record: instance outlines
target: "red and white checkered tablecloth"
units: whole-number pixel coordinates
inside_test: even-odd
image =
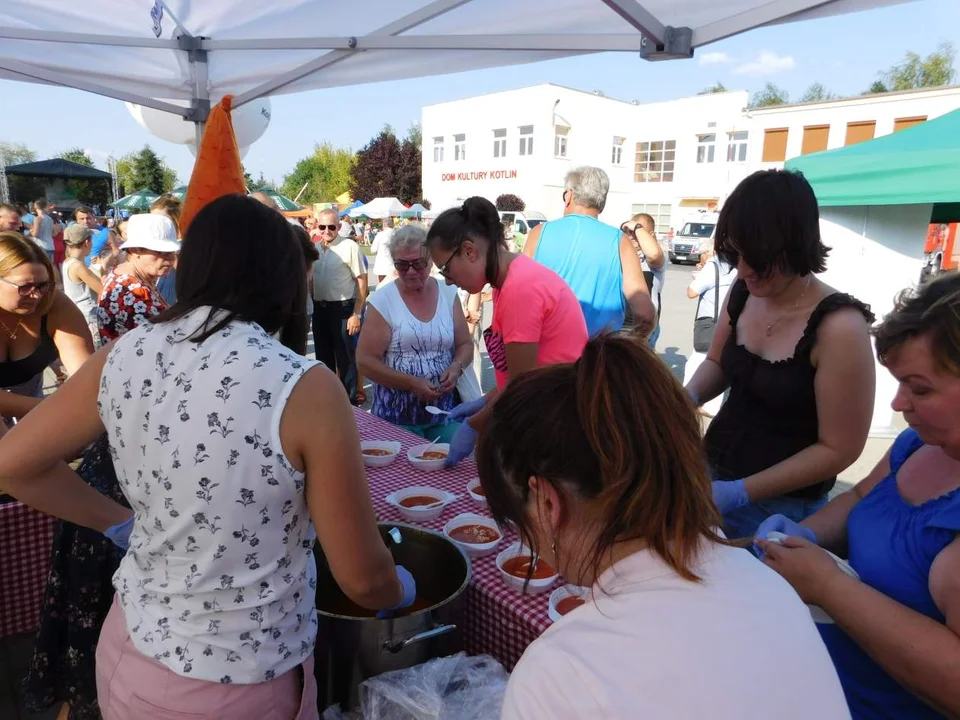
[[[38,626],[45,588],[50,568],[51,550],[56,520],[19,502],[0,504],[0,638],[33,630]]]
[[[464,642],[469,654],[488,654],[498,659],[508,670],[512,669],[528,645],[550,626],[547,611],[549,593],[532,596],[523,595],[507,587],[503,582],[495,562],[496,552],[486,557],[472,560],[472,580],[465,593]],[[424,528],[441,532],[445,523],[461,512],[472,512],[489,516],[489,511],[473,502],[467,492],[467,483],[478,475],[472,459],[464,460],[452,469],[427,472],[415,468],[405,459],[408,447],[423,444],[425,440],[368,413],[354,409],[361,440],[399,441],[403,448],[399,457],[389,466],[382,468],[366,467],[373,503],[379,520],[405,522],[396,509],[384,501],[385,497],[395,491],[415,485],[432,487],[461,495],[460,499],[448,506],[437,520],[423,524]],[[497,553],[516,539],[515,534],[509,533],[497,548]]]

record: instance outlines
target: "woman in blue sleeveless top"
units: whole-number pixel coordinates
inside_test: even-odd
[[[782,516],[772,516],[758,528],[757,541],[767,563],[788,580],[807,603],[821,607],[835,623],[818,626],[835,663],[854,719],[926,720],[960,717],[960,514],[960,275],[951,273],[900,297],[895,309],[876,330],[877,355],[900,384],[893,406],[910,423],[875,469],[851,491],[843,494],[799,525]],[[848,547],[850,563],[861,579],[846,576],[817,545],[839,552]],[[775,530],[790,535],[781,547],[762,539]]]

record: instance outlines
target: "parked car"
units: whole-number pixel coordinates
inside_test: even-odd
[[[668,256],[671,263],[676,264],[699,264],[701,252],[712,247],[717,222],[715,218],[702,217],[685,223],[682,228],[668,241]]]

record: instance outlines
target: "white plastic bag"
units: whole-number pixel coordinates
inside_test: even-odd
[[[500,716],[508,675],[499,662],[487,655],[470,656],[461,653],[449,657],[439,658],[408,669],[386,673],[367,680],[360,687],[360,707],[363,720],[494,720]]]

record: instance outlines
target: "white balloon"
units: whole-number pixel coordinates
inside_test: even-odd
[[[250,146],[238,147],[240,158],[242,161],[249,152]],[[196,157],[198,152],[197,147],[195,143],[191,141],[192,142],[187,143],[187,146],[193,156]]]
[[[125,103],[129,112],[142,127],[152,134],[171,143],[182,144],[195,143],[195,127],[193,123],[186,121],[178,115],[131,103]],[[231,117],[238,146],[244,148],[249,146],[263,135],[269,125],[272,111],[269,97],[263,97],[250,102],[231,112]],[[182,100],[165,100],[165,102],[186,107],[190,104]]]

